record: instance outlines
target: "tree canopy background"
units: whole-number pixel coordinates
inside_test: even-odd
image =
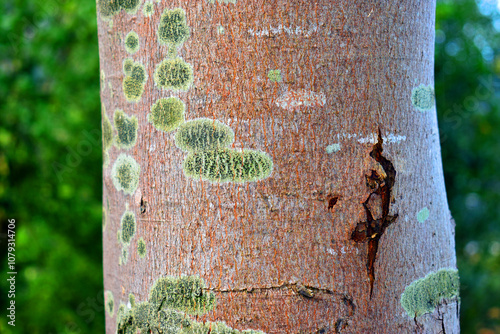
[[[7,272],[6,219],[16,219],[16,328],[8,326],[4,310],[0,319],[0,333],[104,333],[102,272],[102,152],[100,138],[99,66],[95,2],[67,0],[6,0],[0,6],[0,144],[0,262],[4,278]],[[500,10],[497,3],[490,1],[455,0],[437,2],[435,86],[447,192],[452,214],[455,219],[458,265],[461,277],[461,326],[464,333],[500,333],[500,135],[500,56],[499,52]],[[1,283],[0,309],[5,310],[9,302],[7,297],[8,283],[3,277]]]

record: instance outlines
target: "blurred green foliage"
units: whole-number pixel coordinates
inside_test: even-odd
[[[104,316],[102,304],[102,248],[101,243],[102,153],[100,135],[99,71],[95,3],[90,1],[34,0],[7,0],[0,3],[0,221],[2,225],[0,260],[3,278],[6,268],[6,219],[16,219],[16,269],[18,273],[16,284],[16,328],[8,326],[4,311],[0,313],[0,333],[104,333]],[[7,301],[7,281],[1,279],[0,309],[5,310]]]
[[[445,177],[450,208],[456,223],[456,245],[459,271],[461,278],[461,325],[463,333],[500,333],[500,130],[500,35],[500,12],[495,1],[450,0],[438,1],[436,23],[435,86]]]
[[[37,333],[104,333],[102,276],[101,217],[102,213],[101,144],[96,134],[100,129],[99,74],[95,3],[57,0],[5,0],[0,6],[0,186],[0,242],[4,245],[7,219],[16,219],[16,269],[18,273],[16,285],[16,332]],[[500,125],[499,76],[500,70],[499,41],[500,19],[499,12],[492,1],[455,0],[438,2],[436,32],[436,93],[446,181],[450,208],[457,224],[457,252],[461,281],[461,325],[463,333],[500,333],[500,172]],[[3,315],[0,319],[0,332],[5,334],[14,332]],[[0,250],[0,267],[6,268],[6,249],[2,246]],[[3,294],[0,298],[0,308],[7,308],[7,300]],[[2,294],[9,288],[3,278],[0,282]]]

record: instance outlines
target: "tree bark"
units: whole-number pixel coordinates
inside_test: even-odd
[[[435,1],[273,1],[239,0],[160,1],[130,9],[126,7],[110,10],[105,1],[98,0],[99,40],[103,106],[105,153],[110,159],[103,172],[103,198],[106,221],[103,234],[106,301],[114,300],[113,311],[107,313],[106,329],[108,334],[120,329],[119,319],[128,309],[129,293],[134,294],[136,303],[151,301],[150,292],[158,277],[199,277],[204,283],[203,294],[214,294],[217,304],[205,313],[178,310],[197,325],[223,321],[232,329],[284,333],[459,333],[457,294],[442,294],[426,312],[414,311],[418,306],[402,307],[401,296],[412,283],[442,269],[455,268],[454,225],[448,207],[444,185],[433,91]],[[219,121],[234,132],[234,141],[210,153],[182,150],[175,137],[189,121],[201,118]],[[245,182],[244,170],[223,180],[220,169],[205,170],[206,165],[193,163],[193,174],[185,172],[188,157],[211,159],[223,150],[227,150],[231,169],[237,168],[242,150],[257,152],[262,159],[272,158],[272,170]],[[151,120],[152,106],[161,98],[175,97],[185,104],[184,118],[174,130],[162,131]],[[163,59],[181,59],[192,68],[192,81],[180,88],[159,85],[155,73]],[[179,41],[162,42],[157,33],[163,13],[180,8],[190,32]],[[145,69],[142,94],[126,97],[124,80],[134,75],[123,64],[128,57]],[[132,167],[131,184],[123,185],[118,163],[126,155],[138,163],[136,189]],[[126,35],[133,30],[137,33],[139,46],[135,54],[133,40],[125,47]],[[135,227],[125,218],[130,212],[135,216]],[[137,139],[130,141],[134,131],[136,117]],[[109,132],[113,133],[115,146],[110,145]]]

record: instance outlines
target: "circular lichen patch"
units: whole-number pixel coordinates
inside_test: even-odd
[[[130,54],[133,54],[137,52],[139,48],[139,38],[138,34],[134,31],[131,31],[126,35],[125,40],[125,47],[126,51]]]
[[[123,65],[123,70],[125,74],[122,85],[123,91],[126,98],[128,102],[136,102],[140,100],[144,91],[145,84],[147,79],[146,72],[144,66],[138,62],[135,62],[131,59],[125,59]]]
[[[419,211],[417,215],[417,220],[422,223],[426,221],[428,219],[430,212],[428,208],[426,207],[425,207]]]
[[[99,11],[101,18],[105,20],[110,20],[112,17],[123,9],[129,14],[135,14],[135,13],[140,5],[141,0],[97,0],[97,7]]]
[[[158,38],[161,44],[169,44],[175,46],[180,46],[189,37],[190,33],[189,27],[187,26],[185,13],[183,9],[179,8],[169,10],[171,9],[165,9],[160,19],[160,23],[158,29]]]
[[[129,14],[135,14],[140,5],[142,0],[113,0],[119,2],[122,9],[123,9]]]
[[[124,71],[125,75],[130,76],[133,68],[134,67],[134,63],[133,59],[130,58],[126,58],[123,62],[123,73]]]
[[[121,222],[120,226],[121,232],[121,239],[122,243],[128,245],[135,234],[136,230],[136,221],[135,216],[133,212],[126,210],[128,211],[125,211],[121,218]]]
[[[110,317],[113,317],[114,315],[114,306],[115,304],[113,295],[112,291],[107,290],[105,294],[105,306],[106,310]]]
[[[140,258],[144,258],[146,255],[147,250],[146,249],[146,244],[143,238],[142,237],[138,240],[137,245],[137,251]]]
[[[191,65],[186,63],[182,58],[179,57],[175,58],[167,58],[160,62],[156,68],[154,75],[155,84],[159,87],[161,87],[165,89],[185,91],[189,88],[193,81],[193,71]]]
[[[97,6],[101,15],[104,19],[108,19],[120,11],[120,6],[118,1],[114,0],[98,0],[97,2]]]
[[[412,103],[418,110],[423,111],[429,110],[433,108],[435,104],[435,95],[434,90],[432,86],[420,85],[412,90],[411,99]]]
[[[144,91],[144,83],[134,79],[134,78],[130,76],[126,76],[123,81],[122,88],[127,101],[132,102],[136,102],[140,100]]]
[[[152,1],[146,1],[143,7],[143,15],[146,17],[150,17],[154,12],[154,5]]]
[[[118,191],[123,190],[125,194],[130,194],[134,193],[137,188],[139,180],[140,168],[139,164],[130,156],[122,153],[118,157],[113,166],[111,172],[113,183],[115,187]]]
[[[148,121],[154,125],[156,129],[167,132],[171,131],[175,129],[184,122],[184,113],[185,107],[183,102],[179,99],[175,97],[171,97],[166,99],[164,98],[160,99],[152,106],[151,111],[148,115]]]
[[[270,81],[275,82],[281,82],[282,80],[281,70],[277,69],[273,70],[269,70],[268,73],[268,77]]]
[[[116,110],[114,114],[114,126],[117,131],[117,135],[115,138],[115,145],[119,148],[129,149],[135,145],[137,137],[138,121],[135,116],[127,116],[124,112],[120,110]]]

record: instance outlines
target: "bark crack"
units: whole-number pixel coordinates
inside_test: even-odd
[[[378,142],[374,144],[369,156],[381,165],[385,175],[380,175],[377,171],[372,170],[370,175],[366,175],[366,185],[372,190],[363,204],[366,216],[366,221],[358,223],[351,235],[351,239],[358,243],[368,242],[368,250],[366,267],[370,282],[370,300],[372,296],[375,277],[374,267],[380,239],[389,225],[390,225],[397,219],[397,214],[390,216],[391,192],[395,183],[396,171],[391,161],[390,161],[382,155],[383,149],[382,145],[383,141],[380,129],[378,130]],[[369,205],[371,201],[377,195],[380,200],[381,217],[375,220],[372,210]]]
[[[440,304],[437,308],[438,315],[437,320],[440,321],[441,325],[441,332],[439,333],[446,334],[445,321],[445,317],[444,313],[441,309]]]
[[[249,287],[228,289],[208,288],[204,289],[204,290],[221,293],[248,293],[269,291],[273,290],[290,289],[299,294],[305,297],[309,298],[313,298],[317,293],[321,293],[334,295],[345,296],[345,295],[335,291],[328,289],[311,286],[304,285],[296,282],[297,283],[284,283],[280,285],[274,285],[263,287]]]

